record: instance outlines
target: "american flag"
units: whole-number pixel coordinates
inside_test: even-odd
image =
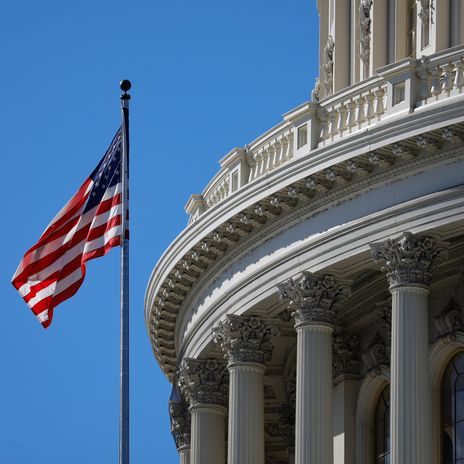
[[[71,199],[51,222],[35,245],[24,255],[11,282],[45,328],[51,324],[54,308],[77,292],[84,279],[88,260],[105,255],[113,247],[121,245],[122,229],[122,175],[122,129],[119,129],[106,153],[96,168]]]

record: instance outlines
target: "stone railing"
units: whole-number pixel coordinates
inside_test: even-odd
[[[220,202],[228,196],[230,192],[230,177],[228,172],[224,172],[223,174],[216,179],[214,181],[206,190],[204,194],[204,199],[207,208],[209,208]]]
[[[407,58],[378,69],[375,75],[340,91],[318,102],[307,102],[284,115],[284,121],[268,131],[244,148],[235,148],[220,161],[221,169],[211,181],[202,195],[192,195],[186,206],[186,211],[190,216],[189,223],[193,222],[209,209],[220,203],[232,193],[242,188],[247,184],[271,174],[294,159],[310,155],[314,151],[331,145],[380,125],[391,117],[407,117],[415,111],[432,108],[434,104],[451,97],[462,95],[464,84],[464,46],[457,46],[418,60]]]
[[[259,144],[255,144],[255,146],[249,149],[249,162],[251,166],[249,177],[249,181],[262,176],[284,164],[293,157],[293,133],[291,124],[286,123],[280,131],[264,141],[259,140]]]

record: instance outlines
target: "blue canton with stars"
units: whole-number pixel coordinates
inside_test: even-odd
[[[112,142],[104,156],[90,176],[94,183],[89,195],[87,203],[84,209],[84,213],[96,207],[101,201],[107,189],[121,182],[122,140],[122,130],[119,128]]]

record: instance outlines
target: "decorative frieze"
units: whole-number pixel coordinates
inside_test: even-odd
[[[355,377],[359,375],[359,353],[358,349],[359,343],[359,335],[348,332],[338,327],[334,332],[333,337],[333,375],[334,379],[341,376]]]
[[[399,240],[395,241],[389,239],[382,243],[371,245],[373,259],[377,262],[382,263],[382,271],[386,273],[390,286],[413,285],[419,285],[428,287],[431,283],[433,274],[438,267],[439,263],[447,257],[447,249],[446,244],[437,241],[431,237],[420,237],[406,231]]]
[[[228,401],[228,397],[229,381],[226,363],[216,359],[207,359],[203,360],[186,358],[182,365],[179,374],[179,386],[184,397],[187,398],[191,407],[200,404],[212,404],[225,406]]]
[[[389,349],[388,351],[384,340],[381,335],[377,333],[367,347],[366,351],[362,355],[362,359],[368,370],[368,371],[377,375],[380,373],[382,367],[389,366],[390,362]]]
[[[169,404],[169,412],[171,420],[171,432],[174,438],[178,450],[185,447],[190,446],[191,432],[191,418],[188,406],[182,402],[181,403],[170,401]]]
[[[267,321],[255,316],[246,317],[231,315],[227,315],[225,321],[219,322],[218,326],[213,329],[214,341],[219,344],[224,355],[230,364],[238,362],[253,362],[263,364],[271,359],[273,347],[270,341],[271,338],[277,336],[280,332],[279,328],[274,321]]]
[[[332,275],[316,275],[309,272],[304,272],[297,280],[291,279],[279,285],[278,286],[279,296],[283,301],[287,303],[290,311],[295,320],[295,325],[311,323],[324,323],[332,325],[335,319],[337,309],[340,304],[350,293],[349,283],[345,281],[336,280]]]

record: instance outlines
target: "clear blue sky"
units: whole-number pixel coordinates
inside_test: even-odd
[[[7,464],[100,464],[117,463],[119,383],[119,250],[88,264],[87,277],[78,294],[56,309],[53,325],[45,332],[9,282],[24,252],[35,243],[44,228],[95,167],[120,123],[118,80],[129,77],[133,83],[131,109],[131,460],[132,464],[175,463],[179,460],[170,434],[167,408],[170,386],[155,361],[144,326],[143,299],[149,275],[165,248],[187,224],[183,207],[191,193],[199,193],[218,169],[217,161],[233,147],[246,144],[281,120],[281,114],[308,99],[317,73],[318,30],[316,0],[237,0],[230,2],[211,0],[132,1],[82,0],[78,2],[17,0],[2,4],[0,92],[2,96],[0,116],[3,189],[1,289],[3,332],[0,338],[1,367],[0,386],[0,462]]]

